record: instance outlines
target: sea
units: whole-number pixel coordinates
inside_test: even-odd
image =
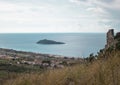
[[[20,51],[35,52],[35,53],[50,54],[65,56],[70,57],[81,57],[79,58],[88,57],[92,52],[95,55],[101,49],[105,47],[106,41],[106,34],[104,33],[1,33],[0,36],[0,48],[5,48],[12,49]],[[45,39],[52,40],[60,42],[64,42],[66,44],[55,44],[51,45],[37,44],[35,43],[43,39]]]

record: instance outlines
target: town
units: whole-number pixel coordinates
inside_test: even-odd
[[[0,59],[1,61],[5,61],[9,63],[8,64],[20,66],[19,65],[35,66],[39,66],[41,68],[53,69],[56,68],[64,68],[66,66],[70,66],[74,65],[78,63],[82,63],[83,61],[83,59],[81,58],[69,57],[57,55],[44,54],[36,53],[28,52],[18,51],[10,49],[6,49],[0,48]]]

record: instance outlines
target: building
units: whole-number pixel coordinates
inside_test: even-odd
[[[115,45],[114,40],[114,29],[110,29],[107,33],[107,37],[106,35],[107,39],[107,43],[105,48],[108,49],[110,47]]]
[[[105,49],[107,49],[111,47],[115,48],[114,49],[119,46],[116,45],[119,43],[120,43],[120,32],[117,32],[115,36],[114,33],[114,29],[110,29],[107,33],[106,39],[107,38],[106,40],[107,44],[106,43]]]

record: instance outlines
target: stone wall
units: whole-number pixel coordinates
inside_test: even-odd
[[[120,32],[119,32],[117,33],[116,34],[115,39],[120,39]]]
[[[116,48],[116,45],[119,41],[120,43],[120,32],[117,32],[115,36],[114,33],[114,29],[110,29],[107,33],[106,39],[107,38],[106,40],[107,44],[105,45],[105,49],[107,49],[112,46],[115,48]]]
[[[107,39],[107,43],[105,48],[107,49],[108,48],[112,46],[114,46],[114,29],[110,29],[107,33],[107,37],[106,35]]]

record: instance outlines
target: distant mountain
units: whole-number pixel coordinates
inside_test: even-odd
[[[42,39],[44,40],[40,40],[36,43],[39,44],[66,44],[63,42],[59,42],[52,40]]]

